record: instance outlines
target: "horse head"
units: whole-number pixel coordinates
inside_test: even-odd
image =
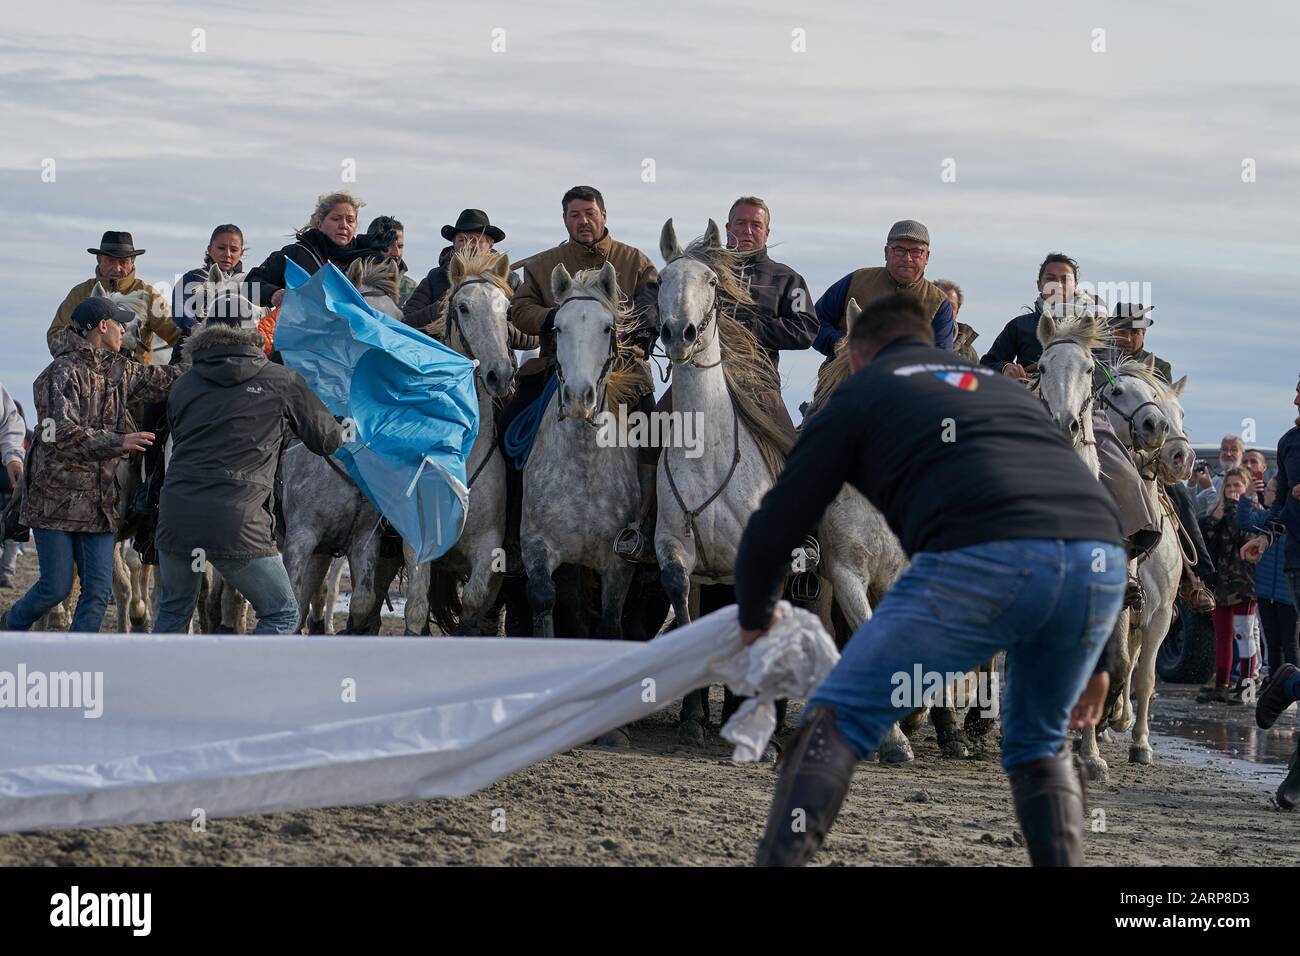
[[[1150,357],[1146,363],[1129,360],[1122,361],[1115,369],[1115,381],[1106,383],[1097,393],[1097,399],[1106,409],[1111,423],[1121,441],[1135,452],[1144,453],[1148,458],[1157,453],[1171,434],[1170,422],[1160,401],[1162,387],[1154,372],[1154,358]]]
[[[141,359],[146,351],[142,343],[142,334],[152,301],[152,297],[148,289],[140,289],[125,293],[109,291],[97,281],[90,293],[90,298],[104,298],[131,311],[135,317],[124,326],[121,350]]]
[[[254,303],[244,293],[243,273],[225,273],[215,262],[210,268],[206,277],[188,296],[187,307],[192,309],[196,322],[201,323],[214,316],[225,318],[234,317],[238,318],[240,326],[247,328],[255,327],[270,310]]]
[[[619,327],[631,321],[625,305],[621,304],[617,276],[612,264],[607,262],[600,270],[582,270],[572,277],[562,263],[556,265],[551,277],[553,298],[558,304],[554,322],[559,393],[559,415],[593,424],[603,402],[601,392],[605,385],[617,352]]]
[[[692,242],[684,251],[678,241],[671,217],[664,225],[660,239],[660,250],[667,264],[659,276],[658,302],[660,315],[660,338],[669,359],[676,365],[692,362],[708,365],[720,360],[720,345],[716,318],[721,279],[713,261],[731,254],[723,246],[718,225],[710,219],[703,237]]]
[[[397,304],[400,286],[400,265],[395,258],[355,260],[346,271],[348,279],[371,307],[398,321],[403,319],[401,310]]]
[[[496,398],[505,397],[511,388],[515,367],[508,336],[507,315],[511,294],[508,278],[510,270],[508,256],[491,253],[476,254],[457,252],[447,264],[451,288],[444,302],[444,339],[449,346],[477,362],[477,373],[489,394]]]
[[[1185,433],[1184,422],[1184,411],[1179,400],[1187,382],[1187,377],[1183,376],[1173,386],[1160,390],[1160,403],[1171,425],[1170,434],[1161,448],[1156,461],[1157,475],[1166,483],[1188,480],[1192,476],[1195,454]]]
[[[1057,425],[1074,446],[1086,441],[1090,431],[1090,420],[1093,395],[1094,349],[1103,344],[1105,330],[1094,314],[1086,313],[1059,318],[1049,309],[1043,309],[1037,329],[1037,337],[1043,349],[1038,365],[1039,378],[1038,385],[1039,396]]]

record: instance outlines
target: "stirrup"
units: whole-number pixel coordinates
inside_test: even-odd
[[[614,553],[623,560],[633,563],[642,563],[651,564],[657,562],[652,542],[649,536],[642,532],[639,526],[633,525],[619,531],[613,545]]]
[[[1145,591],[1140,581],[1135,578],[1130,578],[1128,582],[1123,604],[1123,606],[1140,612],[1143,608],[1145,604]]]
[[[810,604],[816,601],[820,594],[821,586],[820,577],[813,571],[804,571],[793,576],[789,581],[787,587],[788,598],[793,602],[803,604]]]
[[[802,553],[802,562],[795,558],[796,573],[814,572],[820,564],[820,544],[814,536],[808,535],[804,539],[799,548]]]

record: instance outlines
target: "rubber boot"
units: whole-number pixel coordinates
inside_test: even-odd
[[[766,827],[756,855],[756,864],[760,866],[799,866],[808,862],[819,848],[838,814],[849,788],[857,759],[852,749],[838,730],[835,712],[829,706],[819,705],[807,711],[800,727],[789,743],[783,760]]]
[[[1288,773],[1276,793],[1276,799],[1281,809],[1293,810],[1300,805],[1300,742],[1298,742],[1296,751],[1291,760]]]
[[[621,558],[632,563],[655,564],[656,560],[654,545],[654,534],[656,515],[655,505],[657,465],[638,463],[638,477],[641,499],[637,522],[622,530],[615,539],[614,546],[615,553]]]
[[[1083,796],[1079,778],[1073,765],[1073,757],[1068,751],[1060,756],[1031,762],[1011,769],[1008,773],[1014,803],[1032,866],[1080,866],[1083,862],[1083,831],[1084,827]]]

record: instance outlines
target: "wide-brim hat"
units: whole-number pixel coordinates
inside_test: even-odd
[[[146,250],[134,248],[132,235],[128,232],[107,231],[103,234],[99,248],[88,248],[87,252],[97,255],[103,255],[115,258],[129,258],[144,254]]]
[[[482,233],[495,242],[499,242],[505,240],[505,234],[503,230],[491,224],[486,213],[478,209],[465,209],[460,213],[455,224],[442,226],[441,235],[446,241],[453,241],[457,233],[465,232]]]
[[[1109,320],[1112,328],[1142,330],[1150,327],[1154,320],[1148,316],[1154,307],[1147,307],[1139,303],[1117,303]]]

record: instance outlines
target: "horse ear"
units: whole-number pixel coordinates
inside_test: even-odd
[[[214,262],[211,266],[208,273],[207,279],[208,283],[219,284],[225,281],[226,277],[218,264]]]
[[[1187,383],[1187,376],[1183,375],[1172,387],[1172,391],[1175,396],[1180,397]]]
[[[393,283],[400,283],[400,278],[401,274],[400,265],[397,259],[390,258],[386,260],[386,271],[392,279]]]
[[[610,302],[618,302],[619,290],[617,273],[611,262],[606,261],[599,274],[598,279],[599,286]]]
[[[1057,329],[1057,323],[1049,310],[1045,309],[1041,313],[1036,333],[1039,343],[1044,347],[1048,345],[1056,335]]]
[[[107,291],[100,282],[97,281],[91,291],[89,297],[94,298],[103,298],[107,296]]]
[[[660,241],[660,251],[666,263],[683,254],[678,241],[672,219],[670,217],[665,223],[661,232]]]
[[[572,277],[563,263],[558,263],[553,270],[551,276],[551,285],[553,300],[557,303],[561,303],[572,289],[573,283]]]
[[[355,287],[360,277],[362,269],[362,263],[359,259],[353,261],[348,267],[345,275],[349,282]]]
[[[503,281],[507,281],[511,272],[509,260],[508,256],[504,254],[499,254],[492,268],[493,272]]]
[[[1142,363],[1147,369],[1154,370],[1155,368],[1155,358],[1154,354],[1148,354]]]
[[[846,308],[846,335],[851,335],[854,326],[856,322],[861,315],[862,311],[855,298],[849,297]]]
[[[714,220],[710,218],[708,222],[704,236],[707,245],[713,248],[721,248],[723,245],[719,228]]]
[[[453,254],[448,264],[448,279],[453,287],[459,285],[465,274],[465,265],[463,257],[458,254]]]

